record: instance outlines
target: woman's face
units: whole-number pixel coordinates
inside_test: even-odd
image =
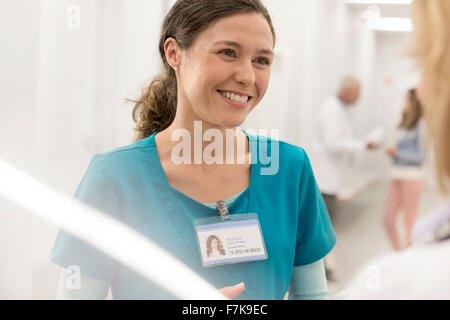
[[[211,243],[211,247],[213,251],[217,251],[218,249],[218,244],[217,239],[213,239]]]
[[[190,49],[182,51],[180,67],[178,76],[180,95],[183,102],[182,107],[190,108],[195,120],[201,120],[215,126],[230,128],[236,127],[243,123],[247,116],[263,97],[268,87],[273,57],[273,37],[269,25],[263,16],[258,13],[249,13],[236,15],[221,19],[200,34]],[[223,92],[239,92],[243,97],[251,96],[248,102],[236,102],[222,95]]]

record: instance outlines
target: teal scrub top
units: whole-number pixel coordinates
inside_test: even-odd
[[[120,220],[169,252],[218,289],[241,282],[245,282],[245,291],[235,299],[282,300],[289,286],[294,266],[308,265],[319,260],[328,254],[336,243],[336,235],[331,224],[325,204],[316,183],[308,156],[302,148],[284,142],[246,133],[249,140],[252,159],[258,159],[251,166],[250,186],[228,207],[230,214],[257,213],[269,259],[207,268],[203,268],[194,230],[193,220],[217,216],[217,211],[191,198],[170,186],[163,170],[156,147],[154,135],[127,146],[94,156],[75,194],[75,198]],[[59,232],[49,258],[53,262],[65,268],[72,265],[78,265],[82,274],[100,280],[109,282],[114,299],[176,299],[173,295],[124,265],[107,256],[80,239],[64,231]],[[261,168],[273,166],[260,156],[260,150],[274,153],[278,150],[279,157],[272,160],[278,161],[278,173],[270,175],[262,174]]]

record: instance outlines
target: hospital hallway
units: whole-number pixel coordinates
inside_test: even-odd
[[[358,193],[351,200],[339,202],[339,213],[336,217],[334,225],[338,240],[334,250],[336,266],[335,274],[337,282],[329,282],[330,299],[333,299],[334,294],[346,286],[356,271],[373,258],[380,255],[392,251],[391,246],[383,224],[383,218],[385,199],[388,189],[389,181],[385,180],[383,181],[377,181],[372,183]],[[419,219],[424,217],[435,209],[437,204],[442,202],[443,198],[431,187],[427,184],[422,194],[419,210]],[[398,225],[401,231],[402,226],[400,222]]]
[[[415,40],[411,0],[13,0],[0,0],[0,201],[0,299],[54,300],[61,289],[74,289],[60,280],[65,266],[76,266],[72,280],[81,282],[83,261],[101,274],[108,273],[108,286],[125,283],[123,297],[159,297],[160,287],[133,286],[127,279],[121,282],[112,276],[134,270],[147,258],[161,266],[174,264],[163,258],[167,252],[202,275],[213,284],[223,273],[204,272],[204,257],[209,258],[208,236],[200,243],[194,224],[204,218],[218,219],[219,214],[192,201],[210,203],[229,198],[229,204],[246,191],[230,213],[252,213],[264,220],[257,231],[258,247],[248,240],[248,251],[223,253],[216,238],[215,245],[226,263],[252,262],[232,267],[240,271],[217,283],[227,285],[247,279],[250,297],[286,297],[294,264],[319,266],[317,275],[300,278],[298,288],[312,291],[304,279],[320,281],[321,298],[326,296],[321,260],[335,240],[330,224],[321,224],[328,212],[317,206],[320,193],[339,198],[332,223],[338,240],[329,257],[334,259],[333,275],[336,281],[328,281],[330,299],[337,299],[356,274],[363,272],[373,258],[393,251],[383,221],[389,178],[427,179],[419,207],[419,218],[429,215],[444,202],[433,176],[431,141],[424,141],[426,130],[419,93],[423,70],[412,48]],[[228,2],[238,7],[244,3],[261,3],[271,20],[261,20],[260,33],[244,31],[246,27],[258,27],[245,20],[239,28],[211,29],[211,53],[199,43],[206,53],[185,63],[169,61],[165,43],[188,53],[206,28],[253,11],[229,11]],[[145,237],[141,242],[168,249],[159,255],[130,244],[125,233],[115,233],[87,212],[94,207]],[[165,268],[144,268],[146,280],[164,284],[178,299],[197,294],[197,290],[176,292],[195,272],[173,284],[172,280],[182,273]],[[243,171],[239,144],[234,144],[223,128],[233,128],[275,143],[253,149],[246,139],[245,157],[253,163]],[[106,269],[89,256],[91,250],[72,250],[59,240],[62,229],[80,238],[113,259]],[[227,13],[209,15],[198,9],[199,17],[181,10],[176,1],[195,4],[219,12],[225,3]],[[164,21],[184,30],[192,45],[184,47],[166,27]],[[139,156],[122,157],[131,162],[106,171],[110,158],[139,150]],[[52,251],[73,258],[76,263],[54,262]],[[189,20],[195,18],[209,22],[204,29],[190,27]],[[411,267],[406,281],[419,287],[416,270]],[[181,184],[182,195],[160,185],[173,187],[172,180]],[[175,114],[188,115],[183,108],[194,113],[183,121],[175,121]],[[101,247],[108,236],[122,243]],[[254,272],[264,262],[268,270],[276,270],[265,274]],[[170,199],[177,206],[181,198],[186,208],[171,210]],[[171,211],[186,214],[184,219],[173,219]],[[235,168],[221,155],[236,157]],[[176,11],[186,26],[171,18]],[[262,162],[261,171],[253,170],[255,161]],[[88,220],[83,226],[79,221],[81,216]],[[450,275],[446,270],[432,275]],[[401,159],[411,152],[413,159]],[[234,242],[238,236],[226,234]],[[362,286],[368,288],[364,274]],[[434,259],[444,260],[439,252]],[[145,153],[143,145],[154,153]],[[311,192],[307,197],[299,190]],[[86,226],[96,227],[88,233]],[[275,277],[264,282],[266,275]]]

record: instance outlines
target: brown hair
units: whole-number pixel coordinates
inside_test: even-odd
[[[427,124],[427,130],[431,138],[431,143],[433,148],[437,177],[441,190],[445,193],[450,192],[450,150],[449,146],[450,134],[450,24],[450,1],[446,0],[414,0],[412,7],[412,16],[414,27],[414,38],[413,51],[420,63],[424,68],[425,81],[426,85],[426,96],[424,117]]]
[[[176,113],[177,99],[177,81],[175,72],[168,64],[165,56],[164,45],[167,39],[171,37],[175,39],[179,47],[183,49],[189,49],[193,44],[199,34],[220,19],[240,13],[251,13],[256,12],[262,14],[267,21],[273,35],[274,43],[276,38],[271,18],[267,10],[260,0],[178,0],[169,11],[163,22],[159,43],[159,52],[163,62],[163,72],[154,78],[148,87],[143,87],[141,97],[136,100],[127,100],[135,103],[132,114],[133,119],[136,123],[136,140],[141,140],[156,132],[164,130],[173,122]]]
[[[410,103],[410,107],[408,110],[404,110],[402,117],[402,120],[400,124],[400,128],[410,129],[415,127],[416,126],[423,115],[423,111],[422,106],[417,96],[417,94],[416,89],[410,89],[408,92],[408,98]]]
[[[207,239],[207,245],[206,243],[207,253],[208,258],[212,253],[212,242],[214,239],[217,240],[217,251],[219,251],[221,255],[225,255],[225,251],[223,247],[223,245],[220,239],[215,235],[210,235]]]

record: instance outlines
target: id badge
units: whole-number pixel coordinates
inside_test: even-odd
[[[208,267],[262,260],[266,260],[268,257],[263,236],[257,214],[250,213],[248,214],[240,214],[230,215],[230,219],[223,221],[221,217],[217,217],[197,220],[194,221],[194,226],[203,267]]]

